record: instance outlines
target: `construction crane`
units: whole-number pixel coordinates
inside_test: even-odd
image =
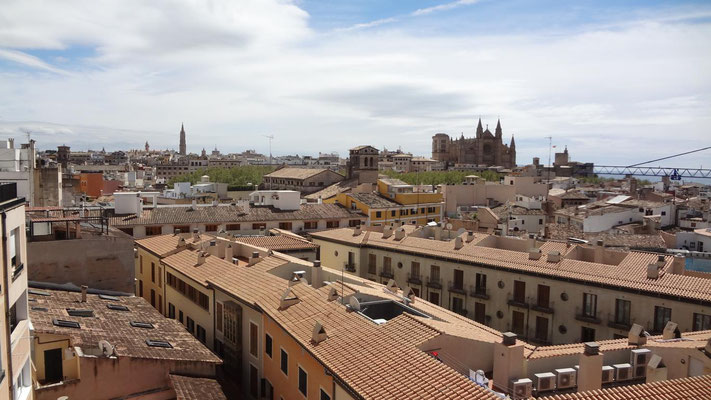
[[[645,167],[644,164],[649,164],[655,162],[690,154],[711,149],[711,146],[705,147],[647,161],[626,166],[616,166],[598,165],[594,166],[594,170],[595,174],[610,175],[625,175],[648,176],[668,176],[673,180],[680,180],[683,178],[702,178],[711,179],[711,169],[695,168],[665,167]]]

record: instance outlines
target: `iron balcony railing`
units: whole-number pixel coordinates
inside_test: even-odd
[[[594,323],[598,324],[602,322],[601,321],[596,310],[594,313],[585,312],[585,310],[584,309],[580,307],[576,307],[575,319],[580,321]]]
[[[470,295],[477,298],[482,299],[489,300],[490,296],[488,288],[479,286],[472,285],[471,287],[470,285]]]
[[[422,275],[420,274],[416,274],[408,273],[407,280],[407,282],[412,284],[421,285],[422,283]]]

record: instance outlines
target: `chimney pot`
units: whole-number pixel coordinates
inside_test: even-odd
[[[599,354],[599,344],[595,342],[588,342],[584,343],[584,353],[587,355],[595,355]]]
[[[516,343],[517,336],[515,333],[511,332],[504,332],[503,335],[503,339],[502,343],[507,346],[515,345]]]

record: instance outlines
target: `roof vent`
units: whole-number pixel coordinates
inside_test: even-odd
[[[198,242],[200,239],[199,230],[197,229],[193,229],[193,236],[194,242]]]
[[[678,328],[678,324],[674,322],[670,321],[668,321],[663,331],[663,339],[665,340],[674,339],[681,336],[679,331]],[[678,337],[677,335],[678,332]]]
[[[258,251],[254,251],[250,257],[248,262],[248,266],[251,266],[259,262],[260,258],[260,255]]]
[[[181,234],[181,230],[179,229],[174,229],[174,235],[172,236],[179,236]]]
[[[467,231],[466,240],[467,243],[469,243],[473,241],[474,239],[474,235],[473,231],[469,230],[471,231]]]
[[[656,263],[659,268],[663,268],[666,263],[665,256],[663,255],[658,255],[657,263]]]
[[[400,227],[395,232],[395,240],[400,240],[404,239],[405,235],[405,231],[404,228]]]
[[[516,344],[517,335],[515,333],[511,332],[504,332],[503,335],[502,333],[503,337],[502,343],[507,346],[511,346]]]
[[[197,255],[197,261],[196,266],[198,266],[204,264],[205,261],[208,254],[208,253],[201,251],[199,251]]]
[[[305,271],[294,271],[291,278],[288,283],[289,287],[295,286],[296,285],[302,282],[302,281],[307,284],[307,283],[304,277],[305,273]]]
[[[548,253],[547,257],[547,261],[549,262],[553,262],[555,263],[560,262],[561,258],[561,255],[559,251],[552,251]]]
[[[321,322],[317,321],[316,321],[313,328],[312,333],[312,341],[315,343],[319,343],[327,339],[327,335],[324,327]]]
[[[385,239],[389,238],[392,234],[392,227],[388,225],[389,226],[384,226],[383,229],[382,238]]]
[[[454,245],[454,249],[457,250],[461,249],[463,246],[463,241],[460,235],[455,238]]]
[[[360,225],[354,227],[353,232],[353,236],[358,236],[362,233],[362,229]]]
[[[181,248],[186,246],[186,242],[184,238],[182,237],[180,237],[177,243],[176,249],[177,248]]]
[[[287,288],[281,297],[280,302],[279,310],[283,310],[293,305],[298,303],[299,301],[298,297],[294,294],[293,293],[291,287],[287,287]]]
[[[637,324],[633,324],[628,334],[628,343],[631,345],[638,345],[640,346],[646,344],[648,334],[641,325]]]
[[[328,301],[334,301],[338,299],[338,293],[336,289],[337,288],[331,287],[329,290],[328,297]]]
[[[532,248],[530,249],[529,250],[529,259],[532,260],[538,260],[542,257],[542,253],[541,249],[537,248]]]
[[[403,295],[412,303],[415,301],[416,295],[412,287],[407,286],[403,291]]]
[[[658,264],[656,263],[651,263],[653,264],[648,264],[647,269],[647,278],[650,279],[658,279],[660,276],[660,268]]]
[[[598,343],[594,342],[585,342],[584,345],[584,354],[587,355],[595,355],[599,354],[599,349],[600,347]]]
[[[390,278],[386,286],[387,288],[387,289],[396,294],[399,288],[397,284],[394,279]]]

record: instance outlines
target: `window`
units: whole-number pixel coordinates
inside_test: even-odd
[[[583,316],[595,318],[597,314],[596,311],[597,295],[588,293],[583,293]]]
[[[151,265],[151,280],[154,284],[155,282],[155,263],[152,262]]]
[[[279,229],[290,230],[292,230],[292,223],[290,222],[280,222],[279,225]]]
[[[181,310],[179,310],[179,317],[178,319],[181,324],[182,324],[184,319],[183,316],[183,311]]]
[[[218,331],[222,332],[223,322],[223,307],[222,303],[216,302],[215,312],[216,316],[216,320],[215,324]]]
[[[236,231],[240,230],[240,224],[227,224],[226,226],[226,230],[229,231]]]
[[[587,327],[581,327],[581,342],[590,342],[595,341],[595,329]]]
[[[194,334],[195,330],[195,323],[193,319],[191,317],[187,317],[187,330],[192,334]]]
[[[252,229],[255,230],[266,229],[266,223],[253,223],[252,225]]]
[[[377,263],[376,259],[376,255],[371,253],[372,254],[368,254],[368,261],[369,259],[368,268],[368,273],[372,274],[376,274]]]
[[[255,357],[258,357],[258,327],[255,323],[250,323],[250,354]]]
[[[206,331],[202,326],[198,324],[197,327],[197,339],[203,343],[204,345],[206,342]]]
[[[162,286],[162,271],[160,267],[158,269],[158,287],[161,288]]]
[[[242,340],[241,330],[242,314],[242,310],[240,306],[233,303],[226,303],[224,306],[224,337],[230,342],[234,344],[240,344]]]
[[[82,317],[93,317],[94,315],[93,310],[89,309],[77,309],[67,308],[66,310],[69,316]]]
[[[481,293],[485,294],[486,292],[486,274],[476,273],[476,284],[475,288],[477,293]]]
[[[159,294],[158,297],[158,309],[159,313],[163,313],[162,299],[162,295]]]
[[[693,326],[693,331],[707,330],[711,329],[711,315],[707,315],[698,313],[694,313]]]
[[[660,306],[655,306],[654,323],[654,331],[659,332],[663,331],[665,326],[671,319],[671,308],[664,307]]]
[[[53,325],[61,327],[72,328],[80,328],[80,324],[78,322],[58,319],[53,319]]]
[[[250,383],[250,392],[251,396],[255,398],[258,397],[258,392],[259,384],[258,386],[259,379],[258,374],[258,370],[254,365],[250,364],[250,377],[249,375]]]
[[[320,395],[319,400],[331,400],[331,398],[329,394],[327,393],[322,389],[320,389]]]
[[[535,338],[540,341],[547,342],[548,338],[548,319],[544,317],[538,316],[536,318],[536,323]]]
[[[525,294],[525,281],[521,281],[515,280],[514,283],[514,292],[513,297],[514,301],[518,302],[519,303],[526,303]]]
[[[391,273],[392,272],[391,259],[390,257],[384,256],[383,259],[383,271],[387,273]]]
[[[273,343],[272,342],[272,338],[269,334],[265,334],[265,351],[266,355],[272,358],[272,347]]]
[[[169,343],[170,342],[160,340],[156,340],[146,339],[146,344],[151,347],[172,348],[174,347]]]
[[[431,265],[430,277],[430,281],[435,282],[439,282],[440,280],[440,267],[435,265]]]
[[[411,276],[419,279],[420,273],[420,263],[418,262],[413,262],[415,261],[411,262]]]
[[[175,319],[175,307],[172,303],[168,303],[168,317],[172,319]]]
[[[512,313],[512,321],[511,330],[518,335],[523,335],[524,331],[524,312],[514,311]]]
[[[218,229],[218,225],[214,224],[207,224],[205,228],[206,232],[216,232]]]
[[[288,376],[288,354],[282,349],[280,349],[280,366],[281,370],[284,374]]]
[[[178,231],[181,233],[189,233],[191,232],[190,227],[189,225],[176,225],[173,227],[173,231],[174,233]]]
[[[160,235],[162,233],[162,229],[161,226],[146,226],[145,231],[146,229],[146,236]]]
[[[326,226],[328,228],[338,228],[340,225],[338,220],[334,220],[336,221],[327,221]]]
[[[543,285],[539,284],[538,287],[537,306],[541,307],[549,308],[550,292],[550,287],[546,285]]]
[[[306,372],[300,367],[299,366],[298,387],[299,391],[305,396],[307,396],[307,392],[308,376]]]
[[[139,280],[139,297],[143,297],[143,281],[141,280]]]
[[[630,310],[631,302],[627,300],[616,299],[615,310],[615,323],[622,325],[630,325]]]
[[[154,289],[151,289],[150,296],[150,302],[153,307],[157,306],[156,305],[156,301],[155,303],[156,298],[155,297],[156,293]]]
[[[143,258],[142,254],[139,258],[139,264],[140,274],[143,274]]]
[[[453,289],[463,290],[464,286],[464,272],[463,270],[455,269],[453,272]]]
[[[543,225],[543,219],[539,219],[539,225]]]
[[[317,229],[318,223],[317,221],[308,221],[304,222],[304,229]]]
[[[119,311],[129,311],[128,307],[122,305],[112,304],[107,304],[107,308],[112,310]]]
[[[152,323],[147,322],[131,321],[130,324],[133,327],[141,328],[146,329],[154,329],[154,327]]]
[[[382,218],[382,213],[381,211],[377,211],[375,214],[376,218]]]
[[[356,227],[361,225],[361,221],[359,220],[349,220],[349,227]]]

